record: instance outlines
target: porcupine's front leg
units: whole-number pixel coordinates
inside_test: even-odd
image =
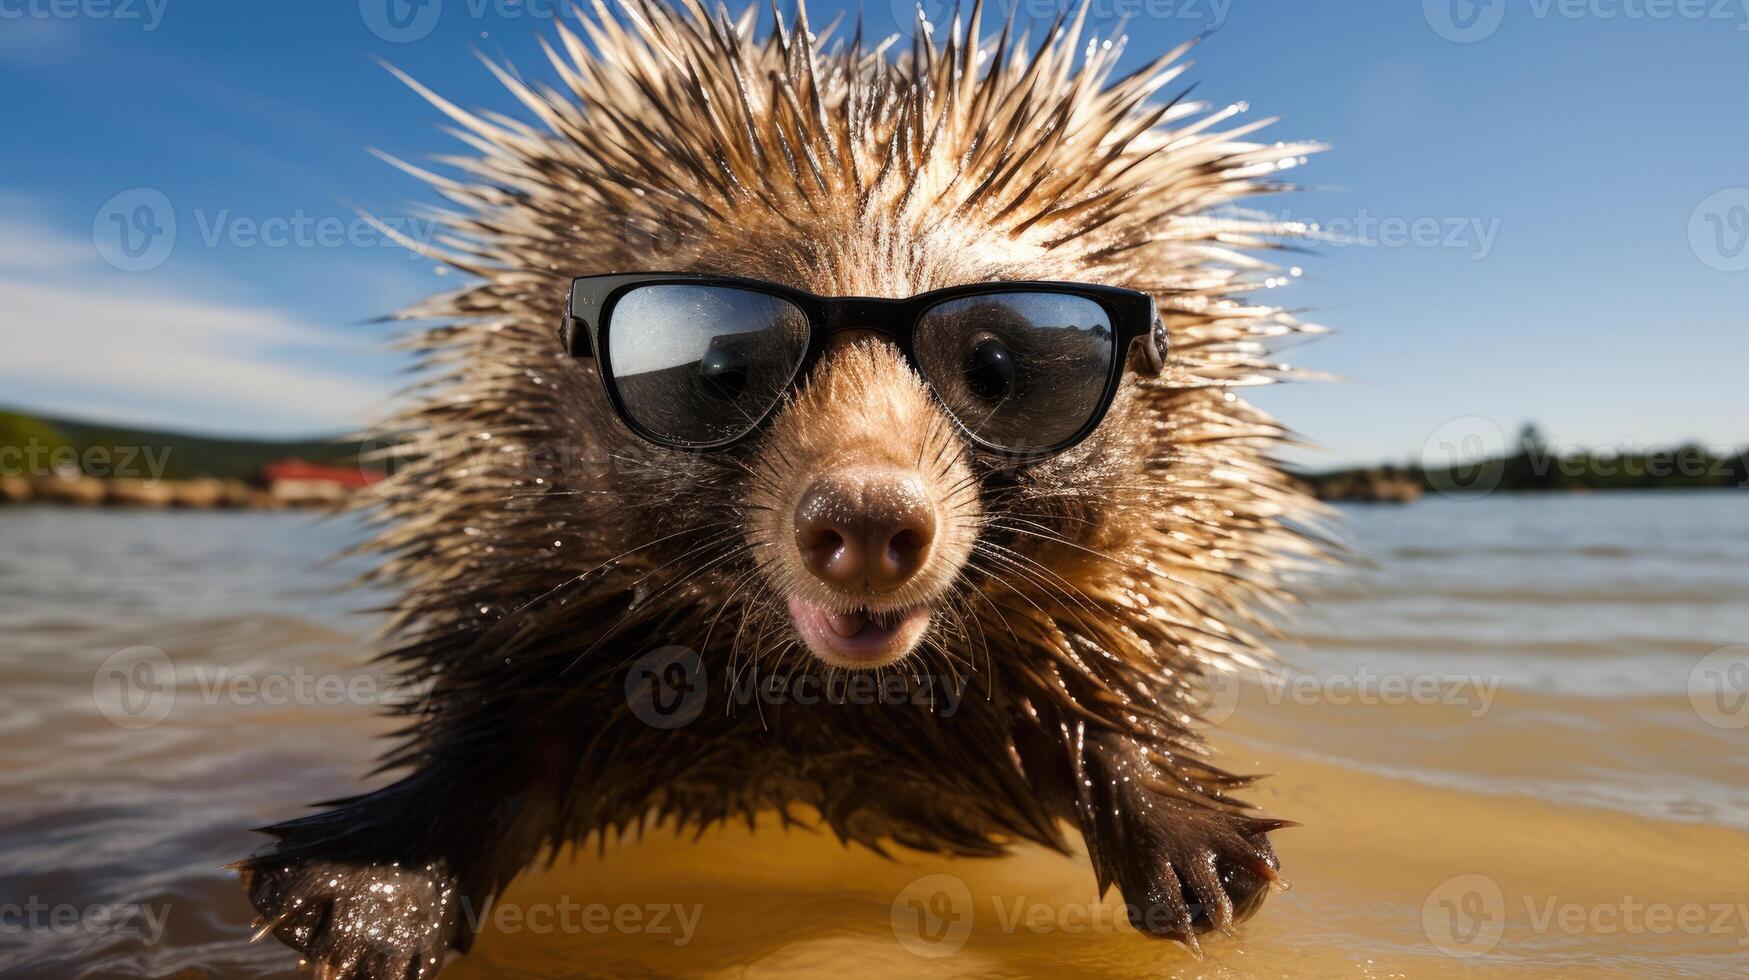
[[[1120,887],[1131,924],[1146,935],[1177,940],[1200,952],[1197,936],[1215,930],[1227,931],[1260,908],[1272,882],[1279,881],[1279,863],[1266,834],[1292,823],[1247,813],[1237,804],[1218,804],[1179,781],[1174,759],[1148,758],[1134,740],[1116,733],[1087,731],[1081,741],[1079,771],[1072,774],[1072,805],[1102,888],[1114,882]],[[1199,765],[1189,779],[1205,784],[1224,777]]]
[[[576,762],[570,746],[556,739],[517,741],[506,736],[472,740],[472,745],[492,745],[491,755],[451,745],[425,756],[430,762],[398,782],[369,794],[337,802],[323,812],[264,829],[278,839],[274,850],[236,864],[258,916],[257,925],[304,954],[321,978],[435,977],[452,953],[466,953],[490,901],[543,847],[559,821],[559,787],[567,787]]]

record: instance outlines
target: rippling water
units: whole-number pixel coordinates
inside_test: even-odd
[[[915,976],[1204,976],[1741,975],[1749,953],[1749,651],[1718,650],[1749,641],[1749,496],[1719,492],[1521,497],[1346,509],[1347,535],[1373,564],[1311,581],[1286,671],[1220,686],[1210,735],[1229,767],[1275,774],[1252,794],[1266,809],[1304,824],[1277,836],[1292,888],[1201,960],[1109,924],[1083,861],[1028,849],[1005,861],[882,860],[803,831],[716,831],[695,845],[660,834],[526,875],[455,976],[812,976],[828,970]],[[249,912],[225,864],[259,845],[248,829],[353,790],[368,770],[384,725],[371,706],[399,693],[363,664],[378,617],[357,611],[382,598],[344,588],[360,566],[326,560],[357,538],[356,525],[287,514],[130,513],[22,508],[0,511],[0,974],[5,976],[247,976],[289,974],[296,958],[274,942],[249,943]],[[534,911],[573,903],[697,910],[695,930],[537,928]],[[944,945],[904,934],[903,897],[949,883],[967,925]]]

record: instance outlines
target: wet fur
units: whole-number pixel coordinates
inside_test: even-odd
[[[1109,78],[1119,47],[1083,47],[1078,19],[1036,47],[1007,28],[988,40],[978,14],[899,55],[796,22],[759,38],[752,19],[632,2],[558,33],[552,89],[494,68],[536,122],[467,113],[428,93],[473,152],[446,161],[456,178],[411,168],[454,204],[437,257],[470,281],[406,314],[442,323],[418,338],[434,378],[404,418],[412,461],[384,486],[376,575],[400,589],[387,657],[430,687],[386,765],[400,781],[273,828],[274,849],[239,864],[263,925],[333,976],[427,975],[473,940],[460,904],[480,905],[543,852],[661,820],[692,828],[766,812],[822,821],[847,842],[989,856],[1020,840],[1068,851],[1067,828],[1083,836],[1098,881],[1150,915],[1150,932],[1190,942],[1253,911],[1278,865],[1265,835],[1278,825],[1230,795],[1249,781],[1214,767],[1194,726],[1205,674],[1261,661],[1258,610],[1282,599],[1280,571],[1320,552],[1295,526],[1307,504],[1268,459],[1285,432],[1234,390],[1283,376],[1267,345],[1304,328],[1284,313],[1246,298],[1277,274],[1245,253],[1280,230],[1225,206],[1277,186],[1274,173],[1315,147],[1250,144],[1217,113],[1167,96],[1183,49],[1120,81]],[[767,436],[727,455],[676,454],[642,443],[613,420],[590,362],[568,359],[553,338],[569,277],[653,268],[751,275],[830,295],[902,296],[949,285],[1000,279],[1071,279],[1150,290],[1168,318],[1173,354],[1163,377],[1129,376],[1105,424],[1068,454],[1018,467],[971,454],[894,350],[872,339],[834,351],[783,409]],[[782,604],[809,584],[783,557],[784,521],[806,474],[880,453],[920,466],[951,519],[948,572],[914,586],[938,611],[921,649],[889,674],[950,676],[968,687],[951,719],[923,704],[724,706],[725,687],[739,677],[828,670],[801,650]],[[713,693],[697,721],[669,731],[638,721],[624,696],[627,667],[646,651],[677,644],[699,651]]]

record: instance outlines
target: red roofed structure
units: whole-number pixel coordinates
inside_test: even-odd
[[[383,478],[383,474],[360,467],[346,467],[317,464],[300,459],[290,458],[263,465],[260,479],[274,500],[287,505],[310,505],[343,503],[354,491],[368,486]]]
[[[361,467],[341,467],[318,464],[295,458],[290,458],[263,465],[261,478],[270,485],[277,481],[287,480],[329,483],[353,489],[366,487],[382,478],[382,474],[366,470]]]

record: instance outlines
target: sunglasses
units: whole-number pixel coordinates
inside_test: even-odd
[[[1166,334],[1149,294],[1117,287],[1063,282],[1001,282],[952,287],[902,299],[822,297],[759,280],[717,275],[652,273],[578,277],[571,284],[559,337],[571,356],[594,358],[614,412],[639,436],[664,447],[698,452],[726,448],[756,432],[826,349],[831,336],[842,331],[872,331],[889,337],[973,444],[986,451],[1006,455],[1050,455],[1073,446],[1095,430],[1115,397],[1131,345],[1143,340],[1149,367],[1158,374],[1166,356]]]

